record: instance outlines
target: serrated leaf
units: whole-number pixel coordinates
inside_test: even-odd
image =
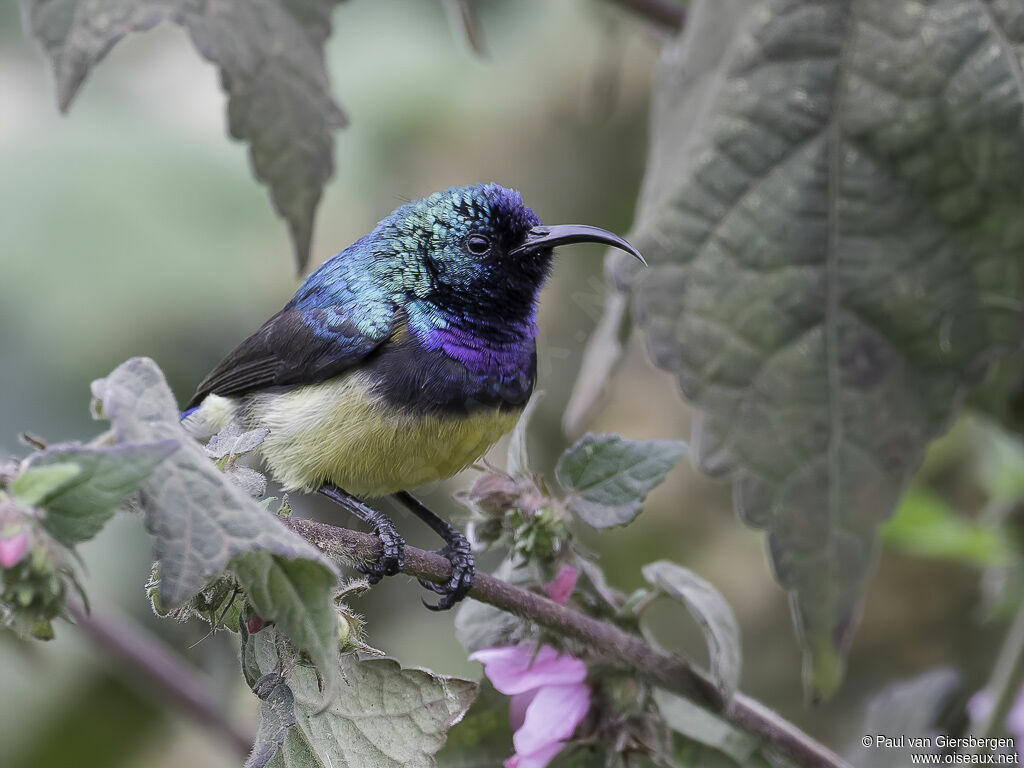
[[[200,54],[220,67],[222,84],[228,95],[228,129],[233,138],[248,141],[254,174],[268,186],[275,209],[288,222],[299,270],[304,269],[309,259],[314,215],[325,184],[334,171],[333,133],[348,122],[332,96],[322,48],[330,33],[330,13],[340,0],[323,0],[298,3],[281,0],[237,0],[201,6],[201,13],[187,7],[182,17]]]
[[[334,172],[333,132],[347,123],[344,114],[332,96],[322,49],[330,33],[330,14],[340,0],[226,0],[214,3],[185,0],[22,0],[26,26],[45,49],[54,66],[61,109],[67,108],[91,69],[127,33],[149,29],[166,18],[186,27],[200,55],[219,66],[222,84],[228,96],[228,128],[232,137],[248,142],[254,175],[269,187],[274,208],[288,222],[300,271],[308,263],[314,215],[325,183]]]
[[[1024,189],[1018,182],[1024,162],[1024,127],[1019,59],[1024,35],[1010,4],[954,0],[896,3],[880,0],[768,0],[752,7],[710,81],[705,119],[681,132],[679,80],[694,68],[706,29],[694,22],[667,52],[658,77],[651,173],[657,180],[641,207],[635,243],[655,266],[636,275],[633,294],[637,323],[646,332],[652,360],[677,375],[683,394],[703,412],[694,434],[698,463],[710,473],[734,472],[736,506],[747,523],[767,529],[770,556],[778,580],[790,591],[798,633],[804,645],[806,679],[814,695],[828,696],[838,684],[863,590],[876,558],[878,526],[890,513],[930,439],[947,427],[967,385],[978,380],[990,359],[1018,345],[1022,328]],[[717,13],[719,2],[694,2],[693,22]]]
[[[68,546],[90,539],[100,531],[122,502],[165,458],[178,449],[180,443],[172,438],[150,443],[131,443],[113,446],[54,446],[30,458],[29,468],[57,467],[68,461],[79,469],[68,481],[45,495],[40,501],[46,512],[42,520],[43,527],[57,540]]]
[[[666,723],[672,730],[695,742],[710,747],[732,759],[741,766],[747,766],[760,749],[759,741],[718,716],[686,699],[659,688],[653,688],[652,693],[653,699]]]
[[[738,623],[732,610],[720,593],[708,582],[689,570],[671,562],[662,560],[643,566],[642,573],[646,581],[669,596],[683,603],[701,628],[708,647],[712,676],[726,700],[730,699],[738,687],[741,668],[741,647]]]
[[[857,732],[857,737],[846,752],[846,757],[859,768],[901,768],[911,763],[913,754],[931,754],[938,751],[934,744],[936,734],[952,732],[952,723],[939,723],[960,685],[958,673],[949,669],[937,669],[929,671],[910,680],[890,685],[874,697],[869,703],[862,727]],[[880,735],[887,735],[891,738],[904,736],[904,744],[886,746],[873,741],[867,748],[862,740],[869,737],[873,740]],[[912,738],[928,738],[930,743],[913,746],[909,743]]]
[[[686,447],[682,442],[667,440],[627,440],[611,434],[596,435],[588,433],[562,454],[556,466],[556,478],[569,493],[565,504],[590,525],[599,528],[628,524],[637,516],[648,493],[663,481],[667,473],[683,454]]]
[[[101,60],[118,41],[131,32],[146,31],[171,15],[182,0],[21,0],[27,28],[42,46],[51,59],[57,88],[58,102],[61,111],[66,111],[93,66]]]
[[[328,648],[336,648],[336,625],[323,620],[328,612],[333,616],[332,591],[338,577],[334,566],[308,542],[283,526],[273,513],[263,508],[218,470],[201,447],[180,426],[176,404],[159,368],[148,358],[133,358],[115,369],[108,377],[93,382],[92,393],[101,402],[103,415],[112,422],[118,442],[180,441],[181,447],[141,484],[140,493],[146,528],[154,536],[154,551],[160,568],[160,606],[167,611],[180,606],[231,565],[257,597],[252,602],[280,618],[284,630],[297,633],[293,642],[313,659],[324,675],[328,691],[334,690],[336,665],[328,662]],[[302,604],[288,604],[290,598]]]
[[[477,694],[477,685],[470,681],[412,668],[404,669],[392,659],[362,658],[355,652],[341,655],[340,674],[345,683],[342,695],[335,697],[328,708],[322,712],[323,701],[314,671],[302,666],[294,666],[285,676],[293,694],[297,726],[289,732],[289,737],[301,735],[318,759],[333,768],[434,768],[433,755],[442,747],[447,730],[462,718]],[[275,630],[271,626],[248,639],[254,645],[253,656],[264,674],[272,673],[281,666]]]
[[[305,651],[316,666],[322,673],[326,695],[332,696],[337,693],[338,677],[332,674],[338,653],[338,618],[330,598],[337,582],[337,576],[318,561],[300,558],[291,559],[261,551],[247,553],[234,559],[231,564],[231,569],[244,589],[257,614],[265,620],[274,622],[298,648]]]
[[[81,468],[76,464],[71,462],[61,462],[35,468],[29,466],[16,476],[11,484],[11,493],[15,501],[20,505],[27,507],[35,506],[39,504],[48,496],[55,493],[61,488],[69,483],[81,472]]]

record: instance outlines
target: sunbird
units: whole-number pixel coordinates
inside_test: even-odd
[[[366,569],[371,582],[401,571],[404,543],[390,519],[358,500],[394,494],[447,542],[441,552],[453,565],[447,585],[423,584],[442,596],[432,609],[449,609],[469,591],[475,573],[471,549],[463,534],[417,501],[408,491],[424,484],[449,477],[470,465],[515,425],[535,386],[538,295],[551,269],[554,246],[584,242],[604,243],[644,259],[631,244],[607,230],[585,225],[544,226],[516,191],[491,183],[452,188],[400,206],[365,235],[314,270],[286,306],[232,351],[199,385],[182,418],[186,427],[195,432],[216,430],[233,421],[245,429],[270,429],[259,451],[269,475],[287,490],[320,491],[370,525],[385,547],[380,561]]]

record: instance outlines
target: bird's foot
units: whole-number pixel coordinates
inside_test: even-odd
[[[447,537],[447,545],[436,552],[451,562],[452,571],[449,580],[444,584],[436,584],[419,578],[420,585],[442,596],[435,605],[423,600],[424,605],[429,609],[436,611],[448,610],[463,599],[473,585],[475,573],[475,560],[468,540],[456,529],[452,528]]]
[[[404,555],[405,543],[404,538],[400,535],[391,519],[381,513],[368,521],[373,527],[373,532],[380,540],[382,544],[382,553],[376,562],[359,566],[359,570],[364,574],[371,585],[378,583],[385,576],[392,576],[402,571],[404,567]]]
[[[388,516],[371,508],[346,491],[334,485],[326,484],[319,489],[320,493],[343,507],[358,519],[370,526],[373,532],[382,542],[382,553],[376,562],[358,567],[360,571],[365,574],[371,585],[378,583],[384,576],[391,576],[401,572],[404,566],[404,554],[405,542],[392,521]]]

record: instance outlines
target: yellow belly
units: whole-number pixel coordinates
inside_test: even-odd
[[[358,372],[317,384],[305,386],[281,393],[265,393],[252,396],[243,410],[247,427],[267,427],[270,431],[260,450],[270,475],[287,489],[313,490],[328,482],[354,494],[367,497],[380,496],[450,477],[481,457],[518,420],[519,411],[482,410],[467,416],[432,415],[420,416],[392,408],[370,393],[367,379]],[[225,409],[224,398],[208,398],[201,410]],[[225,410],[235,412],[235,402]]]

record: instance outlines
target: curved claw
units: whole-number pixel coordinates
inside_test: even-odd
[[[382,555],[375,563],[360,566],[359,570],[367,576],[368,582],[372,585],[378,583],[385,576],[392,576],[402,571],[404,567],[404,554],[405,542],[389,519],[383,517],[384,522],[375,521],[373,533],[382,541]]]
[[[445,584],[441,585],[419,579],[422,586],[441,596],[440,600],[435,604],[431,604],[423,600],[424,606],[433,611],[441,611],[450,609],[467,595],[472,586],[475,575],[475,563],[469,543],[460,534],[460,538],[436,552],[449,560],[452,566],[452,573],[449,579]]]

